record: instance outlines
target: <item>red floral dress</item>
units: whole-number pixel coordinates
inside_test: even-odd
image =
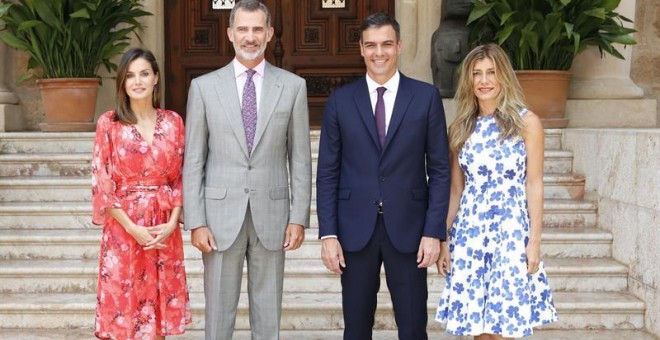
[[[179,227],[163,241],[166,249],[145,251],[137,242],[109,213],[108,208],[122,208],[138,226],[153,226],[167,222],[172,209],[182,205],[182,181],[181,174],[184,146],[184,129],[181,117],[172,111],[158,109],[156,126],[152,145],[148,144],[135,127],[114,120],[114,111],[104,113],[98,120],[93,152],[92,173],[93,224],[104,225],[100,250],[95,329],[95,335],[100,338],[125,339],[153,339],[157,336],[182,334],[191,322],[190,306],[184,264],[182,236]]]

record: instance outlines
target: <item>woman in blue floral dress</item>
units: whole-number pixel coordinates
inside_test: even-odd
[[[543,208],[543,178],[544,134],[540,119],[525,107],[520,87],[505,52],[496,44],[478,46],[467,55],[461,67],[461,73],[455,100],[457,104],[457,116],[449,129],[452,169],[452,186],[448,217],[449,233],[448,242],[443,242],[438,267],[440,272],[447,275],[446,284],[434,319],[446,325],[446,332],[453,335],[474,336],[476,340],[522,337],[531,335],[534,327],[555,321],[557,317],[540,252]]]

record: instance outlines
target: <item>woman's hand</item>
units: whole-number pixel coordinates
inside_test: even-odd
[[[441,275],[446,276],[450,271],[451,267],[450,254],[447,241],[442,241],[440,247],[440,255],[438,261],[436,262],[437,270]]]
[[[156,239],[150,233],[147,227],[146,227],[133,224],[126,228],[127,232],[135,239],[137,243],[144,247],[145,250],[156,249],[162,249],[166,247],[160,243],[149,245]]]
[[[540,243],[530,242],[526,248],[527,270],[527,274],[535,274],[539,269],[541,257]]]
[[[145,250],[152,249],[161,249],[167,247],[161,243],[179,226],[178,220],[171,220],[166,223],[161,224],[154,226],[145,228],[152,238],[146,245]],[[162,247],[155,247],[159,245]]]

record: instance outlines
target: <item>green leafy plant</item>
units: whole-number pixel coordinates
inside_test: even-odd
[[[0,2],[0,19],[4,27],[0,34],[0,39],[10,46],[27,52],[30,56],[27,67],[29,72],[18,79],[18,82],[34,77],[41,78],[95,78],[101,64],[109,71],[116,70],[117,65],[110,60],[124,51],[129,44],[130,35],[143,27],[138,18],[152,14],[143,10],[139,0],[20,0]]]
[[[625,59],[613,44],[632,45],[636,43],[631,34],[636,30],[622,26],[624,22],[632,22],[614,11],[618,6],[621,0],[472,0],[474,6],[467,21],[471,31],[469,39],[471,46],[489,42],[496,42],[506,50],[515,69],[520,70],[569,70],[574,57],[588,46],[597,46],[602,56],[606,53],[618,58]]]

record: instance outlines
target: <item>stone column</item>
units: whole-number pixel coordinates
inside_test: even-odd
[[[633,46],[628,46],[624,49],[621,44],[616,47],[626,59],[621,60],[609,55],[601,59],[599,52],[596,47],[591,47],[584,51],[575,58],[571,70],[573,77],[569,94],[570,99],[629,99],[642,98],[644,94],[642,89],[631,80],[630,76]],[[622,0],[617,10],[620,14],[634,21],[636,0]]]
[[[402,51],[400,56],[398,65],[401,72],[410,77],[433,84],[432,70],[430,65],[431,61],[431,40],[433,33],[439,25],[441,16],[441,3],[444,1],[432,0],[395,0],[395,15],[400,25],[402,44]]]
[[[23,127],[23,120],[18,105],[18,98],[11,88],[6,85],[12,79],[6,79],[8,74],[7,69],[8,65],[12,65],[13,63],[11,58],[7,52],[8,47],[5,43],[0,43],[0,132],[9,131],[20,131]]]

